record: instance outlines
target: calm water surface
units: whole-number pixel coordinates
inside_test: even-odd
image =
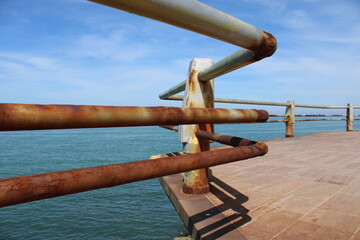
[[[177,235],[179,231],[184,228],[181,221],[157,180],[155,179],[111,188],[97,190],[12,206],[0,209],[0,239],[133,239],[142,240],[157,239],[171,239]],[[177,133],[157,127],[138,127],[136,128],[79,129],[71,130],[22,131],[14,132],[0,132],[0,178],[31,174],[118,163],[147,159],[152,155],[177,151],[181,150],[181,145],[177,140]],[[269,123],[265,124],[217,125],[215,132],[258,140],[262,140],[283,137],[284,133],[284,123]],[[337,131],[345,131],[345,121],[310,122],[296,123],[295,131],[297,136],[316,132]],[[354,129],[359,130],[360,126],[357,122]]]

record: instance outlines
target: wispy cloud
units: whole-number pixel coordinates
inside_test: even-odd
[[[17,62],[18,63],[22,63],[16,65],[24,65],[24,64],[33,66],[40,69],[49,69],[54,67],[55,65],[53,59],[46,57],[30,55],[22,53],[14,52],[0,52],[0,59],[8,59],[7,63],[9,64],[13,63],[15,66]]]
[[[297,10],[293,10],[287,11],[282,13],[280,17],[274,20],[274,22],[278,22],[279,23],[283,26],[287,28],[294,29],[302,29],[311,26],[311,22],[312,22],[308,15],[306,11],[299,9],[295,9]]]
[[[124,61],[125,60],[129,61],[138,59],[147,55],[151,49],[147,44],[140,42],[134,42],[126,38],[126,33],[123,29],[119,29],[104,35],[95,34],[83,35],[77,38],[74,43],[74,48],[70,50],[72,54],[78,57],[89,57],[106,60]]]
[[[1,101],[13,102],[87,104],[124,105],[152,105],[160,101],[154,101],[162,90],[161,86],[166,86],[166,82],[172,84],[177,81],[179,74],[175,67],[150,65],[151,66],[131,65],[100,65],[97,67],[91,68],[81,65],[77,65],[67,59],[55,58],[30,54],[12,52],[0,53],[0,78],[2,87],[0,91]]]

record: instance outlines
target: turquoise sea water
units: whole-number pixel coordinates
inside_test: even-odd
[[[102,189],[44,200],[7,207],[0,208],[0,239],[140,239],[171,239],[177,235],[179,231],[184,228],[180,218],[167,198],[157,180],[155,179],[110,188]],[[152,155],[180,151],[182,147],[177,140],[177,133],[157,127],[133,127],[126,128],[88,129],[0,132],[0,178],[94,166],[126,162],[147,159]],[[249,138],[255,140],[262,140],[283,137],[284,133],[284,123],[217,125],[215,128],[217,133]],[[295,130],[295,135],[299,136],[316,132],[337,131],[345,131],[345,121],[322,121],[320,122],[306,122],[296,123]],[[360,129],[359,120],[354,126],[356,130]]]

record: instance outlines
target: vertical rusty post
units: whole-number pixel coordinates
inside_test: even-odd
[[[293,127],[295,120],[294,100],[288,100],[287,103],[289,104],[286,108],[285,116],[286,132],[285,136],[288,137],[293,137],[294,135],[294,131]]]
[[[346,106],[348,106],[347,111],[347,119],[346,117],[347,125],[347,131],[353,131],[353,127],[354,115],[354,109],[353,104],[350,103]]]
[[[214,108],[214,85],[213,80],[203,82],[198,79],[198,73],[202,70],[207,68],[213,64],[213,60],[206,58],[196,58],[191,61],[189,69],[187,82],[183,102],[183,107],[190,108]],[[184,144],[184,153],[191,154],[210,150],[210,144],[208,139],[198,139],[196,135],[196,131],[199,130],[209,131],[213,132],[213,125],[209,124],[200,124],[198,125],[181,125],[179,129],[179,140]],[[183,189],[184,193],[191,194],[200,194],[209,192],[209,187],[207,169],[198,169],[200,170],[195,170],[185,173]]]

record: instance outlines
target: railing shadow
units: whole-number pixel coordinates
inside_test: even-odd
[[[220,200],[224,203],[197,214],[190,217],[189,221],[188,230],[192,233],[194,229],[194,225],[211,217],[225,212],[230,209],[235,213],[222,219],[198,230],[196,235],[196,239],[200,239],[208,240],[217,239],[222,236],[251,221],[251,217],[247,213],[250,211],[241,204],[246,203],[249,199],[248,197],[214,176],[211,175],[209,185],[210,183],[210,192]],[[239,239],[246,239],[246,237],[241,235],[239,231]]]

